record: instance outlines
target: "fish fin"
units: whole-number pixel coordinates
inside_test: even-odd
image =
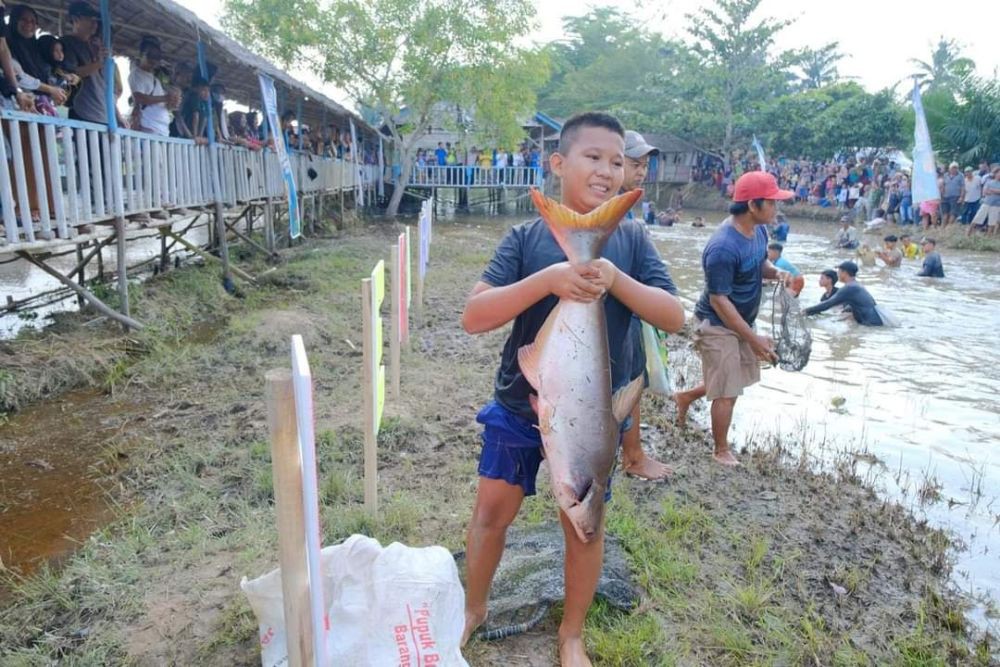
[[[538,351],[534,342],[518,348],[518,363],[521,371],[525,378],[534,389],[539,390],[539,381],[537,364],[538,358]]]
[[[528,398],[530,405],[536,414],[537,415],[539,411],[539,403],[537,394],[529,394]],[[536,424],[535,428],[537,429],[539,428]]]
[[[640,397],[643,387],[643,377],[639,376],[632,381],[627,385],[615,392],[612,398],[612,412],[616,421],[620,426],[629,415]]]

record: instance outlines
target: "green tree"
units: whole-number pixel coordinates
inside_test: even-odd
[[[937,90],[956,91],[967,77],[971,74],[975,67],[974,61],[966,57],[961,56],[960,49],[954,40],[946,40],[942,35],[928,62],[917,58],[909,61],[917,67],[913,75],[923,89],[930,91]]]
[[[907,145],[907,136],[904,125],[904,107],[894,100],[892,91],[886,90],[871,94],[855,82],[846,82],[819,89],[793,93],[776,98],[761,112],[761,124],[765,129],[760,135],[775,154],[800,155],[814,159],[827,159],[839,153],[853,154],[861,149],[874,149],[878,152]]]
[[[386,213],[395,215],[414,164],[417,144],[424,137],[435,110],[445,103],[461,103],[464,108],[474,109],[480,133],[511,138],[519,131],[521,117],[535,107],[534,91],[544,82],[547,72],[544,59],[513,45],[529,31],[534,10],[530,0],[338,0],[332,3],[321,0],[226,0],[223,26],[238,39],[287,66],[307,67],[347,92],[356,103],[368,105],[392,133],[401,167],[400,187],[395,188]],[[393,121],[406,107],[408,123],[399,127]]]
[[[774,45],[774,37],[791,22],[766,18],[754,21],[753,16],[762,0],[716,0],[715,7],[705,7],[688,16],[692,24],[686,29],[694,42],[691,48],[702,60],[703,70],[698,78],[687,77],[692,89],[684,97],[692,101],[691,95],[698,95],[697,102],[715,111],[713,144],[718,146],[727,158],[738,134],[753,131],[754,115],[763,103],[784,91],[787,85],[785,74],[795,55],[786,52],[773,59],[769,54]]]
[[[671,45],[660,37],[649,33],[625,14],[613,8],[595,8],[583,16],[566,17],[562,23],[567,39],[550,44],[546,47],[553,69],[551,81],[538,93],[539,109],[555,116],[567,116],[585,109],[603,109],[628,117],[652,113],[655,109],[645,86],[648,74],[660,65],[662,54],[668,52]]]
[[[1000,83],[996,80],[966,79],[966,85],[961,94],[962,102],[957,111],[944,125],[942,132],[955,159],[971,164],[977,161],[984,160],[992,163],[1000,160]]]
[[[796,55],[793,73],[796,78],[798,85],[802,90],[818,89],[837,82],[840,77],[836,64],[845,56],[838,51],[839,43],[835,41],[827,44],[817,49],[805,48]]]

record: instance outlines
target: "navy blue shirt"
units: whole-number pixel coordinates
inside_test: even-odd
[[[931,251],[925,256],[921,271],[916,275],[927,277],[936,277],[941,278],[945,277],[943,269],[943,264],[940,255],[937,251]]]
[[[702,253],[702,265],[705,276],[705,288],[695,307],[695,316],[702,320],[708,320],[713,326],[726,326],[711,304],[710,295],[723,295],[728,297],[747,324],[752,326],[758,313],[762,290],[763,267],[767,257],[768,238],[764,225],[755,225],[753,238],[747,238],[733,224],[731,218],[727,218],[709,240]]]
[[[787,237],[790,229],[789,223],[785,222],[781,222],[776,225],[772,235],[775,240],[781,242],[787,241]]]
[[[541,218],[512,228],[500,243],[481,277],[483,281],[494,287],[506,286],[517,282],[551,265],[568,260]],[[534,341],[546,318],[558,302],[558,297],[550,294],[518,315],[503,349],[500,366],[495,377],[495,400],[510,411],[537,424],[537,417],[527,397],[534,391],[522,374],[517,359],[518,348]],[[668,276],[666,268],[642,225],[635,221],[624,220],[610,237],[601,255],[638,282],[668,291],[676,289]],[[629,337],[632,312],[618,300],[608,294],[605,304],[613,389],[617,390],[633,379],[631,372],[634,350]]]
[[[872,326],[882,326],[883,322],[877,311],[875,300],[865,288],[856,282],[851,282],[843,285],[833,295],[817,304],[804,310],[806,315],[813,315],[838,305],[842,305],[851,312],[856,322],[863,325]]]

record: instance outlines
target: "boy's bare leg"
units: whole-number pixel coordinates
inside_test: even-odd
[[[686,419],[688,410],[690,406],[694,401],[704,397],[706,394],[706,388],[704,384],[701,384],[687,391],[676,392],[673,397],[677,406],[677,425],[682,428],[686,427]]]
[[[645,453],[641,445],[640,412],[641,398],[633,409],[631,416],[631,428],[623,434],[622,453],[622,463],[624,471],[628,474],[647,480],[659,480],[667,478],[673,471],[669,466],[650,457]]]
[[[523,489],[504,481],[480,477],[478,486],[476,502],[467,532],[466,551],[467,578],[466,585],[465,626],[461,642],[464,647],[473,631],[486,620],[488,598],[493,576],[502,556],[505,544],[506,530],[516,516],[524,496]]]
[[[713,459],[720,464],[728,466],[739,466],[740,462],[731,453],[728,440],[728,431],[731,424],[736,398],[719,398],[712,401],[711,412],[712,434],[715,448]]]
[[[559,513],[564,533],[565,547],[564,579],[565,583],[565,597],[563,617],[559,630],[559,652],[562,667],[591,667],[592,663],[587,656],[582,634],[587,613],[593,600],[603,563],[604,537],[603,523],[600,531],[588,544],[580,541],[568,517],[561,509]]]

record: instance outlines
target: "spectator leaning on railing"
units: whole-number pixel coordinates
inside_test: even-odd
[[[23,89],[35,93],[35,111],[50,116],[57,116],[56,107],[65,104],[68,96],[62,88],[49,83],[52,74],[51,69],[43,55],[36,36],[38,28],[37,16],[34,10],[24,5],[18,5],[11,8],[8,30],[8,41],[18,85]]]
[[[131,69],[129,77],[129,84],[132,92],[133,106],[132,125],[134,129],[161,136],[169,136],[171,119],[170,109],[176,108],[179,104],[179,95],[174,89],[167,90],[155,73],[161,63],[161,50],[158,40],[149,36],[143,36],[139,46],[140,56]]]
[[[66,66],[82,79],[81,85],[71,100],[69,118],[102,124],[107,124],[107,112],[105,100],[105,87],[104,64],[107,54],[103,44],[94,47],[94,41],[98,31],[100,14],[86,2],[78,1],[71,3],[68,10],[68,17],[72,27],[72,33],[62,37]]]

